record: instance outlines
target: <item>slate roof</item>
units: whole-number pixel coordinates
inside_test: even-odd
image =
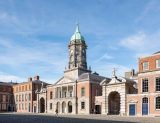
[[[16,84],[18,83],[6,82],[0,82],[0,85],[7,86],[11,86],[15,84]]]
[[[156,52],[153,54],[159,54],[160,52],[160,51]]]
[[[78,81],[91,80],[91,81],[100,82],[104,79],[105,79],[105,77],[97,75],[98,74],[88,73],[84,73],[80,75],[78,79]]]

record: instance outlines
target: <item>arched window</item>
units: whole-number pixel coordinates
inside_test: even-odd
[[[148,98],[146,97],[144,97],[142,101],[144,103],[148,103]]]
[[[158,97],[156,97],[156,109],[160,109],[160,96]]]
[[[85,88],[83,86],[81,89],[81,96],[85,96]]]

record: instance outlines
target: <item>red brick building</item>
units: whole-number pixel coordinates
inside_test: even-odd
[[[128,115],[134,115],[134,113],[132,113],[132,109],[129,108],[133,108],[134,111],[134,105],[135,107],[135,115],[140,116],[160,116],[160,52],[158,52],[150,56],[144,57],[139,58],[139,64],[138,81],[137,85],[138,89],[138,94],[132,95],[127,95],[128,111],[127,109]]]
[[[13,111],[15,110],[14,99],[13,93],[13,89],[12,86],[13,88],[13,83],[9,82],[11,83],[0,82],[0,112],[4,112]]]

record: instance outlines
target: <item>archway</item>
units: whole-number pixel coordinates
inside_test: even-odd
[[[72,113],[72,102],[70,100],[68,103],[68,113]]]
[[[60,102],[57,102],[56,108],[58,111],[59,114],[60,112]]]
[[[64,102],[62,102],[62,113],[66,113],[66,103]]]
[[[120,94],[118,92],[114,91],[115,92],[111,92],[108,97],[108,113],[111,115],[118,115],[120,112]]]
[[[45,111],[45,101],[43,97],[40,99],[40,113],[44,113]]]

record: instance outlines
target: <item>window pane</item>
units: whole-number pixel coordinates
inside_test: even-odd
[[[142,92],[148,92],[148,79],[143,79],[142,82]]]
[[[85,88],[81,88],[81,96],[85,96]]]
[[[146,97],[144,97],[142,101],[144,103],[148,103],[148,98]]]
[[[160,97],[156,97],[156,109],[160,109]]]
[[[52,103],[50,103],[50,109],[52,109]]]
[[[156,78],[156,91],[160,91],[160,78]]]
[[[81,102],[81,109],[85,109],[85,102]]]
[[[149,68],[149,63],[148,62],[144,62],[143,65],[143,70],[148,70]]]
[[[160,59],[159,59],[157,60],[156,61],[156,68],[160,68]]]
[[[52,99],[53,95],[52,91],[51,93],[50,91],[50,99]]]

